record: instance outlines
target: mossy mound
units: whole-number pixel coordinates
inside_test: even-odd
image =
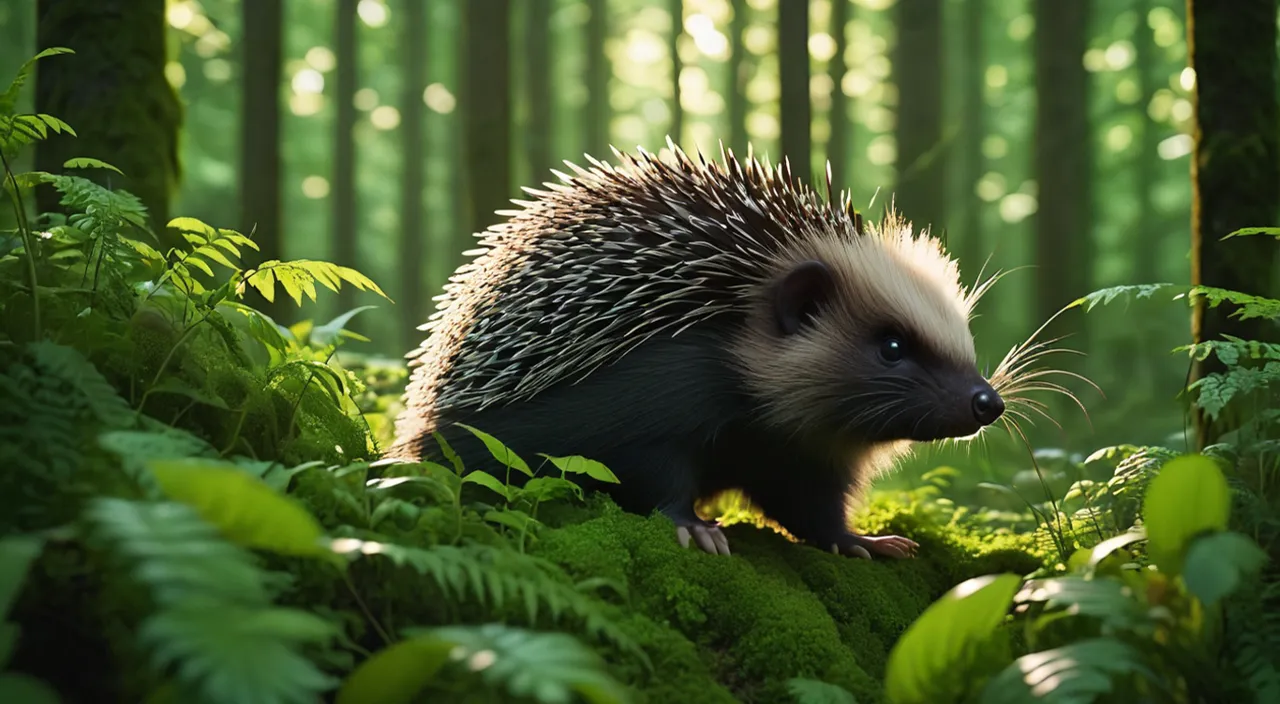
[[[882,499],[863,512],[859,524],[876,533],[893,532],[920,542],[919,558],[903,561],[850,559],[791,542],[773,530],[739,523],[725,529],[734,555],[716,556],[678,546],[671,521],[658,515],[646,517],[624,512],[606,498],[594,497],[586,507],[557,516],[559,527],[546,532],[531,551],[557,563],[574,579],[603,578],[626,587],[622,627],[650,654],[652,672],[621,656],[611,662],[619,678],[635,685],[647,702],[789,702],[785,681],[796,676],[818,679],[847,688],[861,702],[881,702],[883,672],[892,644],[928,605],[956,584],[968,578],[994,572],[1028,573],[1042,566],[1027,538],[1011,536],[975,536],[929,521],[909,506]]]

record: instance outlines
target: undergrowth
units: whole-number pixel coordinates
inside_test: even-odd
[[[909,535],[923,546],[920,559],[905,562],[853,561],[790,542],[730,497],[713,507],[733,532],[734,557],[680,549],[668,519],[624,513],[602,495],[584,493],[574,477],[618,481],[606,467],[583,457],[519,458],[481,429],[471,429],[522,483],[472,470],[440,439],[446,464],[380,461],[404,383],[405,367],[348,352],[357,308],[323,324],[279,325],[248,302],[285,293],[297,306],[348,285],[387,298],[375,283],[353,269],[310,260],[240,263],[258,247],[250,236],[183,217],[168,222],[187,245],[160,252],[138,199],[76,174],[115,167],[87,156],[66,161],[63,174],[11,170],[17,152],[71,126],[50,115],[16,115],[16,97],[33,65],[30,61],[0,99],[0,155],[17,229],[0,233],[0,495],[0,701],[363,702],[450,701],[627,702],[1280,701],[1274,547],[1278,524],[1272,498],[1275,415],[1265,409],[1243,426],[1258,434],[1190,456],[1159,447],[1109,447],[1084,460],[1041,451],[1023,480],[984,486],[985,508],[949,498],[954,472],[938,467],[914,491],[880,495],[858,516],[863,529]],[[1228,339],[1183,350],[1219,356],[1229,369],[1187,390],[1214,414],[1266,392],[1280,358],[1272,346]],[[1274,318],[1280,302],[1203,290],[1196,293]],[[68,215],[24,212],[34,188],[55,188]],[[1109,290],[1081,300],[1086,307],[1118,295]]]

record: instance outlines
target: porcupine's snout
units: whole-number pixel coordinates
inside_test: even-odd
[[[981,428],[993,423],[1003,414],[1005,407],[1003,399],[988,383],[984,382],[976,388],[972,397],[971,405],[974,417]]]

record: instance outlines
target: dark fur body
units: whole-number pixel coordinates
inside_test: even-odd
[[[483,469],[501,477],[504,470],[476,437],[453,423],[461,421],[496,437],[536,468],[542,452],[553,456],[580,455],[602,462],[619,477],[620,485],[600,484],[626,511],[645,513],[656,508],[677,522],[697,520],[694,503],[726,489],[739,489],[769,516],[801,540],[824,546],[854,540],[846,525],[846,501],[857,477],[836,453],[819,455],[793,437],[787,437],[758,418],[758,406],[744,391],[744,384],[723,345],[733,320],[718,324],[650,340],[614,364],[600,369],[578,384],[561,383],[532,400],[489,409],[464,417],[439,417],[438,430],[471,469]],[[422,455],[440,457],[435,441],[429,434],[418,441]]]

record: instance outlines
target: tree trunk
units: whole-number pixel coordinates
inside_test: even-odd
[[[729,77],[727,115],[731,149],[738,158],[745,157],[749,141],[745,123],[746,119],[747,102],[745,93],[747,58],[743,38],[747,24],[747,14],[749,10],[746,0],[731,0],[732,16],[729,33],[730,51],[727,72]]]
[[[792,0],[778,3],[778,52],[780,87],[780,124],[781,140],[779,157],[773,160],[775,164],[787,159],[795,178],[811,183],[814,176],[811,167],[811,122],[809,38],[809,0]]]
[[[1160,236],[1153,199],[1153,194],[1157,178],[1159,126],[1146,116],[1156,91],[1161,83],[1153,73],[1157,63],[1157,51],[1152,30],[1146,21],[1152,6],[1152,0],[1138,0],[1137,7],[1139,21],[1135,38],[1135,59],[1140,97],[1139,108],[1141,115],[1140,140],[1135,162],[1137,209],[1136,220],[1132,229],[1131,249],[1134,263],[1133,279],[1134,283],[1154,283],[1158,276],[1158,247]]]
[[[588,94],[586,131],[587,135],[587,152],[598,159],[611,159],[609,147],[609,123],[610,107],[609,82],[611,67],[604,50],[608,31],[607,18],[607,0],[588,0],[589,17],[586,29],[587,84]]]
[[[1187,0],[1188,57],[1196,75],[1194,149],[1191,172],[1193,186],[1191,269],[1192,285],[1226,288],[1256,295],[1275,296],[1272,274],[1277,242],[1268,237],[1221,238],[1238,228],[1275,225],[1280,194],[1280,145],[1277,133],[1280,116],[1276,95],[1277,65],[1277,0],[1241,0],[1228,4]],[[1228,302],[1212,309],[1198,301],[1192,310],[1192,336],[1197,343],[1229,335],[1245,339],[1274,341],[1273,325],[1265,319],[1239,320],[1228,316],[1236,307]],[[1201,413],[1194,414],[1199,448],[1215,442],[1235,421],[1211,423]],[[1224,368],[1212,354],[1191,371],[1195,380]]]
[[[357,117],[354,96],[358,89],[358,27],[360,20],[357,13],[358,0],[337,0],[335,19],[336,36],[335,45],[336,67],[334,100],[336,104],[332,182],[331,262],[359,269],[356,247],[356,220],[357,198],[355,183],[355,154],[354,133]],[[339,292],[338,304],[341,311],[349,310],[354,304],[354,290],[350,287],[342,287]]]
[[[847,111],[847,101],[842,84],[847,71],[845,55],[847,48],[846,29],[849,19],[848,13],[852,0],[832,0],[830,19],[830,29],[835,41],[835,53],[830,62],[828,70],[832,85],[829,120],[830,129],[827,147],[827,156],[832,172],[833,191],[838,192],[846,177],[846,165],[848,146],[850,120]]]
[[[510,116],[509,35],[509,0],[468,0],[464,8],[464,32],[463,81],[466,92],[465,116],[465,159],[471,208],[466,229],[468,233],[479,231],[497,222],[500,218],[494,212],[509,207],[511,182],[509,158],[510,148],[509,120]]]
[[[677,144],[681,144],[683,132],[683,112],[681,96],[680,77],[683,69],[683,65],[679,52],[679,41],[683,32],[684,0],[669,0],[669,9],[671,17],[671,28],[668,48],[672,62],[672,81],[673,97],[671,107],[671,121],[668,133],[671,139]]]
[[[284,259],[283,244],[280,129],[281,123],[280,89],[282,68],[283,0],[242,3],[243,40],[242,69],[242,100],[240,120],[239,226],[245,234],[252,231],[261,251],[256,256],[258,262]],[[271,304],[254,292],[253,304],[282,325],[293,312],[283,295],[278,295]]]
[[[550,84],[550,0],[529,0],[526,28],[527,71],[526,77],[528,108],[528,123],[526,129],[527,157],[533,184],[553,179],[549,172],[552,166],[551,148],[552,132],[552,96]]]
[[[958,255],[962,272],[968,281],[974,281],[986,260],[983,246],[982,227],[983,201],[976,196],[974,188],[985,172],[986,163],[981,144],[986,134],[985,113],[985,72],[987,63],[983,33],[986,4],[983,0],[970,0],[963,6],[961,30],[967,65],[961,80],[962,146],[963,189],[959,206],[962,210]]]
[[[929,227],[936,233],[943,226],[945,195],[945,161],[942,157],[942,73],[941,0],[897,0],[897,36],[892,62],[898,93],[898,105],[896,127],[897,159],[897,181],[894,200],[898,210],[918,228]]]
[[[1091,145],[1089,137],[1089,79],[1082,60],[1087,47],[1089,2],[1063,2],[1059,0],[1036,0],[1036,88],[1037,110],[1034,151],[1038,191],[1038,209],[1035,216],[1036,314],[1040,323],[1057,313],[1063,306],[1090,291],[1093,260],[1091,204]],[[1058,333],[1073,332],[1072,348],[1086,350],[1085,327],[1078,316],[1062,317],[1055,324]]]
[[[409,0],[403,4],[404,13],[401,40],[403,56],[402,138],[403,170],[401,184],[400,295],[399,305],[401,314],[402,349],[410,349],[420,340],[415,328],[426,322],[425,311],[428,305],[423,284],[426,236],[423,213],[426,153],[424,134],[424,93],[427,83],[427,40],[429,36],[425,4],[417,0]]]
[[[40,61],[36,66],[35,111],[56,116],[70,124],[79,137],[52,134],[36,148],[36,169],[56,173],[62,172],[65,160],[81,156],[96,158],[118,167],[125,176],[101,169],[82,170],[76,174],[115,189],[124,189],[137,196],[148,210],[151,227],[164,247],[187,246],[183,238],[165,230],[169,217],[169,201],[180,177],[178,137],[182,116],[180,103],[164,72],[167,60],[165,0],[39,0],[37,7],[37,50],[64,45],[77,53]],[[40,212],[62,212],[57,191],[44,187],[37,190],[36,206]]]

